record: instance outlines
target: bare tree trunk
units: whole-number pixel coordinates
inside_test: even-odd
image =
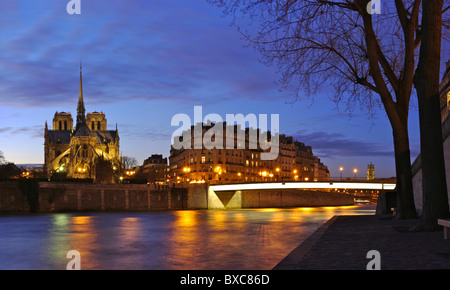
[[[433,0],[431,1],[423,1],[422,34],[422,41],[420,49],[419,61],[414,81],[418,97],[420,129],[422,174],[422,191],[423,195],[422,226],[422,230],[432,230],[438,228],[437,221],[438,218],[448,217],[449,211],[443,149],[443,144],[442,129],[440,117],[439,80],[440,60],[442,8],[443,4],[443,0]]]
[[[397,192],[398,210],[398,219],[404,219],[417,218],[417,215],[413,195],[412,177],[408,133],[407,128],[402,128],[399,133],[395,128],[393,131],[394,138],[395,158],[396,173],[397,179],[397,184],[396,188]]]
[[[370,73],[377,88],[393,130],[397,184],[397,194],[399,218],[404,219],[416,218],[417,216],[414,202],[409,144],[408,125],[408,114],[410,94],[411,88],[401,82],[397,90],[397,102],[394,102],[388,88],[382,75],[382,71],[379,65],[380,59],[377,49],[377,38],[373,29],[372,18],[369,14],[363,12],[362,16],[365,29],[365,37],[370,68]],[[368,1],[362,1],[362,7],[366,7]],[[412,71],[407,70],[404,74],[409,73],[412,79]],[[413,42],[408,44],[407,47],[413,45]]]

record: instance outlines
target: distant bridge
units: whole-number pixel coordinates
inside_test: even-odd
[[[234,184],[212,185],[208,186],[208,208],[212,209],[235,208],[276,207],[328,206],[332,206],[349,205],[354,204],[354,197],[350,194],[336,192],[336,190],[346,192],[354,190],[368,191],[373,190],[379,191],[394,190],[397,184],[393,183],[357,182],[330,182],[286,182],[264,183],[250,183]]]

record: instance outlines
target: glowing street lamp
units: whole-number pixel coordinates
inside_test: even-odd
[[[341,175],[341,182],[342,180],[343,167],[341,167],[339,168]]]
[[[274,180],[278,180],[280,176],[280,168],[278,167],[275,169],[276,173],[276,179]]]
[[[358,170],[356,168],[352,171],[355,173],[355,181],[356,179],[356,175]]]

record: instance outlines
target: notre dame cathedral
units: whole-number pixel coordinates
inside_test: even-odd
[[[56,172],[65,173],[68,178],[91,178],[95,180],[98,175],[98,164],[103,161],[108,161],[112,170],[120,169],[121,157],[119,153],[119,135],[116,124],[116,130],[107,130],[107,121],[104,113],[93,112],[85,114],[82,84],[82,70],[80,65],[80,81],[79,96],[77,109],[76,124],[74,128],[73,123],[72,114],[64,112],[56,112],[53,119],[52,130],[48,129],[47,121],[45,124],[44,161],[44,169],[48,177]],[[108,181],[113,181],[113,174],[109,174]]]

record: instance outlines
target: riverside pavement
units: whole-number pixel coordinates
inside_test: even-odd
[[[380,252],[380,270],[435,270],[450,269],[450,239],[445,240],[443,230],[430,232],[413,232],[409,229],[419,224],[420,219],[400,220],[388,215],[360,215],[358,216],[335,216],[323,225],[314,233],[279,263],[272,270],[366,270],[368,264],[374,257],[367,258],[367,253],[372,250]]]

